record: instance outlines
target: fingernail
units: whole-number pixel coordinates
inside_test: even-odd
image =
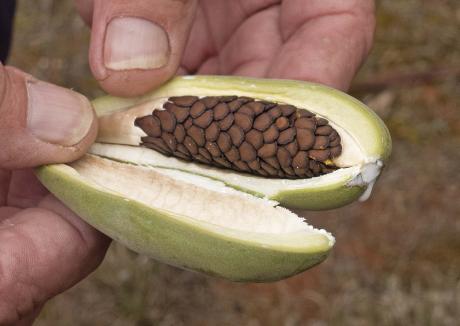
[[[106,32],[104,50],[104,63],[107,68],[115,70],[142,69],[153,69],[161,67],[167,64],[169,56],[169,44],[168,37],[163,28],[156,24],[144,19],[131,17],[121,17],[112,19],[107,27]]]
[[[65,146],[69,146],[77,144],[88,133],[94,118],[92,107],[89,101],[82,95],[70,90],[44,82],[38,81],[31,81],[27,83],[28,99],[27,126],[31,133],[42,141]]]

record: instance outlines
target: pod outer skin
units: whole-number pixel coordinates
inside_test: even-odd
[[[172,265],[235,281],[248,282],[266,282],[279,280],[299,273],[323,261],[330,251],[333,243],[322,233],[287,235],[286,241],[281,239],[270,241],[278,235],[259,235],[236,231],[230,232],[181,216],[175,216],[167,212],[156,209],[99,188],[83,180],[76,171],[65,165],[45,165],[36,170],[37,175],[42,183],[54,194],[70,208],[93,226],[110,237],[121,242],[131,249]]]
[[[391,139],[388,129],[380,118],[368,107],[356,99],[340,91],[318,84],[298,81],[222,76],[186,76],[175,78],[156,90],[141,97],[129,98],[121,98],[110,96],[100,97],[92,102],[99,116],[130,107],[134,105],[146,102],[154,98],[187,95],[207,96],[226,95],[246,96],[255,98],[292,104],[300,108],[306,108],[339,124],[346,130],[352,130],[354,135],[359,142],[363,153],[371,160],[378,160],[384,163],[389,157],[391,150]],[[336,208],[352,203],[356,200],[365,192],[367,185],[348,185],[353,181],[352,176],[345,180],[343,178],[335,183],[319,188],[291,189],[281,190],[267,198],[280,202],[280,206],[309,210],[324,210]],[[320,111],[314,110],[319,107]]]

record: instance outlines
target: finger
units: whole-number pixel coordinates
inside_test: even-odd
[[[154,0],[125,1],[119,0],[110,1],[94,0],[94,7],[90,52],[90,64],[93,74],[107,92],[117,95],[124,96],[138,95],[158,86],[173,76],[178,68],[190,30],[197,4],[197,0]]]
[[[0,325],[13,324],[22,319],[28,318],[48,299],[69,288],[86,276],[98,266],[104,255],[109,243],[109,239],[84,222],[54,198],[50,196],[41,203],[39,208],[30,208],[15,214],[8,219],[8,224],[0,222],[0,292]]]
[[[36,166],[47,163],[58,163],[71,161],[81,156],[95,139],[97,131],[97,121],[90,103],[85,97],[73,91],[44,82],[40,81],[29,75],[11,67],[3,67],[0,63],[0,144],[2,149],[0,153],[0,168],[12,169]]]
[[[9,185],[7,200],[7,205],[22,208],[36,207],[42,199],[49,193],[45,187],[40,182],[35,175],[32,169],[22,169],[20,170],[16,170],[11,173],[11,177]]]
[[[352,79],[369,52],[371,47],[375,23],[374,16],[374,3],[370,0],[327,1],[319,0],[295,0],[283,2],[280,24],[282,34],[285,44],[274,60],[268,73],[268,77],[306,80],[318,82],[344,90],[348,88]],[[302,7],[308,8],[308,10],[298,10]]]

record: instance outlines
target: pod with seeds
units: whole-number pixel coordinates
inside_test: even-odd
[[[334,243],[334,238],[324,230],[315,229],[286,208],[313,210],[336,208],[367,197],[391,150],[390,136],[383,122],[366,106],[344,93],[322,86],[303,82],[227,77],[176,77],[156,91],[138,98],[103,97],[94,101],[100,127],[98,139],[87,155],[73,163],[44,166],[37,170],[39,178],[49,190],[93,226],[131,248],[173,265],[239,281],[269,281],[281,279],[303,271],[323,260]]]

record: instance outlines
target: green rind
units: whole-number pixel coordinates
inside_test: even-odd
[[[265,235],[233,232],[223,229],[215,229],[203,223],[168,213],[125,198],[83,181],[76,171],[65,165],[51,165],[37,168],[37,174],[42,183],[64,203],[94,227],[136,251],[145,254],[172,265],[201,272],[235,281],[244,281],[265,282],[279,280],[299,273],[319,263],[325,259],[332,245],[327,237],[321,233],[286,235],[285,242],[282,237],[276,241],[277,235]]]

